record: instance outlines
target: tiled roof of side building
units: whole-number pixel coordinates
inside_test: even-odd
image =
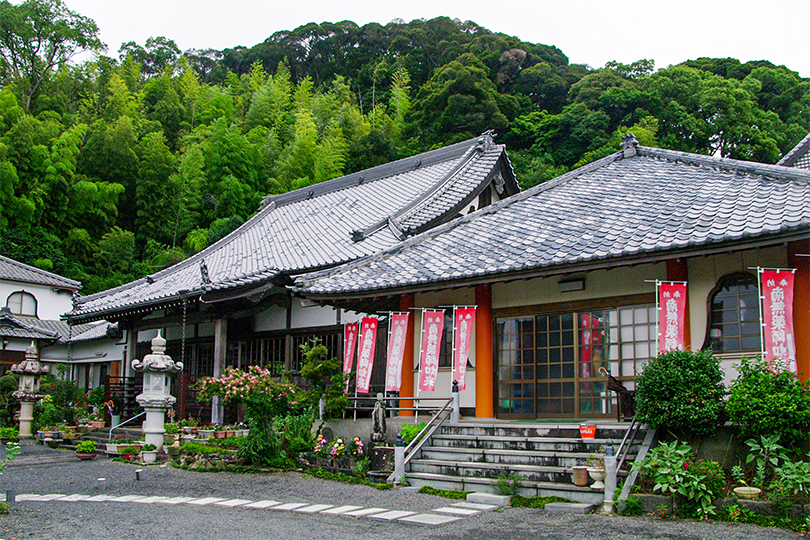
[[[35,320],[28,321],[21,317],[17,317],[11,313],[10,308],[3,306],[0,310],[0,336],[12,338],[53,341],[58,341],[60,337],[56,331],[46,329],[34,324]]]
[[[108,314],[125,311],[140,306],[164,305],[180,298],[180,294],[193,294],[255,285],[269,280],[279,274],[293,274],[336,265],[375,253],[400,242],[403,234],[388,223],[404,209],[413,208],[426,199],[451,208],[474,195],[505,151],[504,146],[494,144],[489,133],[474,139],[266,199],[258,213],[230,235],[181,263],[152,275],[116,288],[79,299],[70,317],[73,322],[104,318]],[[449,182],[457,186],[449,195],[440,186]],[[516,193],[517,185],[507,159],[508,172]],[[207,280],[200,274],[203,261],[207,272]]]
[[[810,133],[792,149],[776,164],[778,165],[806,169],[810,169]]]
[[[296,290],[314,298],[351,298],[409,290],[435,288],[435,284],[459,285],[488,282],[507,275],[522,277],[655,260],[671,257],[673,252],[694,253],[735,242],[741,244],[790,235],[810,237],[810,171],[636,146],[630,158],[619,152],[413,238],[399,246],[340,267],[298,276]]]
[[[0,280],[43,285],[71,290],[78,290],[82,287],[80,282],[63,277],[14,260],[6,257],[0,256]]]

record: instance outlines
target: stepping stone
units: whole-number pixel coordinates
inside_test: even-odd
[[[98,495],[85,499],[85,501],[90,502],[105,502],[115,498],[114,496],[102,495]],[[18,500],[20,500],[18,495],[17,501]]]
[[[264,509],[281,504],[280,502],[271,500],[263,500],[244,505],[245,508],[251,508]]]
[[[59,501],[71,502],[82,501],[90,498],[90,495],[74,494],[63,498],[59,499]]]
[[[274,506],[269,508],[271,510],[287,511],[291,511],[309,505],[308,503],[285,503],[287,504],[282,504],[278,506]]]
[[[197,499],[193,497],[174,497],[172,498],[168,498],[164,500],[158,501],[157,502],[165,504],[172,504],[172,505],[184,503],[189,503]]]
[[[167,499],[168,499],[168,497],[162,496],[150,496],[152,497],[148,497],[134,501],[132,502],[135,502],[143,504],[152,504],[157,502],[161,502]]]
[[[47,495],[42,495],[39,500],[44,501],[48,501],[59,500],[67,496],[64,494],[45,494]]]
[[[108,499],[108,502],[133,502],[147,497],[143,496],[135,495],[126,495],[128,496],[123,496],[115,498]]]
[[[242,499],[232,499],[214,503],[218,505],[229,507],[234,507],[244,505],[253,501]]]
[[[564,503],[558,502],[556,503],[549,503],[545,505],[545,510],[549,512],[582,514],[588,514],[594,509],[594,505],[583,503]]]
[[[488,493],[475,492],[467,495],[466,501],[470,502],[494,505],[502,507],[504,506],[508,506],[511,500],[510,496],[492,494]]]
[[[495,505],[476,503],[464,501],[456,503],[450,505],[451,507],[455,507],[474,510],[482,511],[490,511],[499,507]]]
[[[218,502],[226,500],[221,498],[207,497],[209,498],[204,498],[188,501],[187,504],[200,506],[212,504]]]
[[[361,509],[363,508],[359,506],[338,506],[340,507],[335,507],[321,512],[322,514],[326,514],[337,515]]]
[[[319,504],[314,504],[316,505],[311,505],[300,508],[293,510],[294,512],[307,513],[311,514],[318,513],[333,507],[333,505]]]
[[[392,521],[397,520],[404,517],[411,516],[416,514],[416,512],[404,511],[389,511],[378,514],[374,514],[369,516],[370,519],[385,521]]]
[[[41,496],[37,494],[19,494],[14,498],[18,502],[22,501],[37,500]]]
[[[458,521],[462,518],[457,517],[432,514],[417,514],[417,515],[405,517],[398,520],[401,522],[429,526],[437,526]]]
[[[419,493],[419,492],[421,488],[416,486],[407,486],[403,487],[400,487],[399,490],[402,493]]]
[[[461,516],[465,517],[475,515],[480,513],[480,510],[475,510],[463,508],[453,507],[443,507],[432,510],[436,512],[444,513]]]
[[[389,509],[381,508],[367,508],[348,512],[341,514],[345,516],[356,517],[363,517],[378,513],[387,512]]]

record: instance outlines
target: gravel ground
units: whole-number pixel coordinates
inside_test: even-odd
[[[527,540],[532,539],[624,539],[648,538],[680,540],[707,539],[786,539],[800,536],[788,531],[735,524],[686,520],[657,521],[650,518],[630,518],[589,515],[552,514],[541,510],[507,508],[500,512],[487,512],[450,524],[432,528],[328,515],[308,515],[243,508],[130,503],[46,502],[25,501],[12,503],[10,516],[0,516],[0,539],[140,539],[144,538],[213,539],[266,539],[273,536],[283,539],[374,539],[389,535],[404,536],[410,540],[433,539]],[[429,495],[377,490],[369,487],[328,481],[293,472],[272,474],[197,473],[170,468],[144,467],[140,482],[135,479],[135,466],[100,458],[90,462],[79,462],[69,453],[36,446],[24,446],[20,458],[0,476],[0,493],[12,489],[17,493],[46,493],[210,497],[349,505],[427,512],[455,501]]]

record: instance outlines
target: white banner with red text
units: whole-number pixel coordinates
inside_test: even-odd
[[[453,374],[454,380],[458,382],[458,387],[460,391],[466,390],[466,370],[468,359],[476,312],[476,307],[460,307],[455,309],[454,318],[454,341],[455,347],[453,361]]]
[[[658,348],[658,353],[662,354],[674,350],[685,350],[685,327],[687,284],[682,282],[657,282],[658,288],[658,319],[659,323]]]
[[[419,391],[434,391],[438,371],[439,357],[442,341],[442,335],[444,323],[444,311],[440,310],[436,311],[426,310],[423,313],[422,344],[420,358],[420,372]]]
[[[386,391],[398,392],[401,388],[402,374],[402,367],[407,335],[407,331],[409,318],[409,313],[392,313],[390,317],[389,328],[389,339],[386,366]]]
[[[759,269],[760,279],[762,310],[761,315],[762,321],[764,358],[771,369],[780,371],[786,369],[797,374],[793,319],[794,271],[790,269]]]
[[[374,359],[378,323],[378,319],[373,317],[364,317],[361,322],[360,328],[359,347],[356,381],[356,388],[358,393],[368,393],[369,389]]]

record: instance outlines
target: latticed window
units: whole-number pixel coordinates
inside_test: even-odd
[[[724,278],[713,292],[710,301],[710,319],[709,344],[716,352],[727,352],[756,351],[760,350],[760,313],[756,278],[752,275],[744,274],[731,276]]]
[[[14,315],[37,317],[37,302],[35,297],[32,294],[22,291],[11,293],[7,299],[6,305]]]

